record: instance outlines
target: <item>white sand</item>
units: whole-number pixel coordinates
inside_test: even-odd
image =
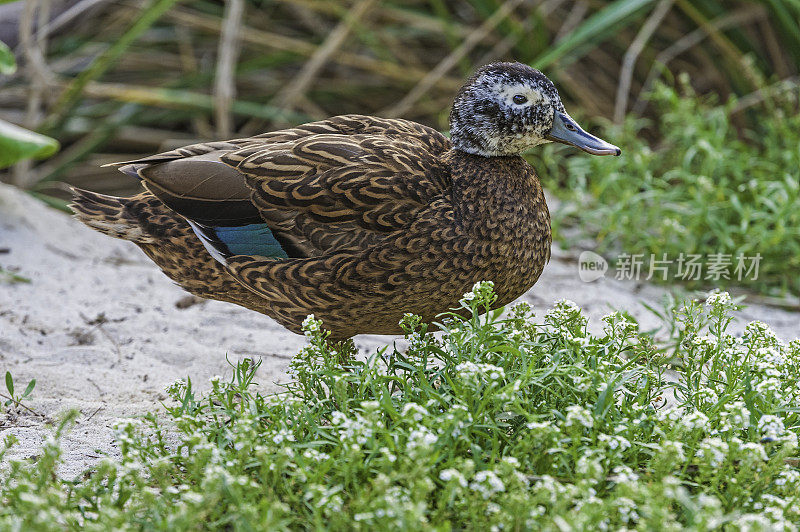
[[[117,419],[159,409],[166,385],[188,375],[205,390],[212,375],[231,375],[224,355],[236,360],[246,357],[264,358],[257,380],[265,390],[275,389],[275,382],[285,381],[290,358],[304,343],[304,338],[287,331],[267,317],[230,304],[207,301],[182,309],[175,306],[188,295],[166,278],[134,245],[101,235],[11,187],[0,185],[0,249],[10,250],[0,255],[0,265],[31,279],[32,283],[0,284],[0,392],[6,392],[1,376],[10,369],[19,388],[35,377],[38,383],[27,405],[52,418],[73,407],[81,412],[76,426],[63,443],[65,452],[64,476],[73,477],[100,457],[96,450],[114,453],[111,425]],[[665,289],[649,285],[605,279],[588,284],[578,280],[576,264],[557,249],[538,284],[524,297],[541,312],[559,298],[569,298],[581,306],[598,326],[598,319],[612,307],[628,310],[638,317],[646,329],[658,321],[641,306],[640,301],[657,305]],[[44,438],[53,431],[41,419],[23,410],[17,414],[0,414],[0,440],[12,432],[21,441],[6,458],[35,457]],[[741,331],[744,321],[759,319],[772,326],[780,336],[790,340],[800,331],[800,314],[754,305],[747,308],[736,328]],[[393,337],[359,336],[355,343],[364,351],[391,341]]]

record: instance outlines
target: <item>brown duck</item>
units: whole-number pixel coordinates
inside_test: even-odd
[[[121,171],[142,180],[147,191],[128,199],[75,190],[73,209],[79,219],[97,231],[136,243],[172,280],[197,296],[235,303],[268,315],[296,333],[309,313],[321,319],[335,341],[363,333],[396,334],[403,313],[415,313],[427,321],[457,305],[459,298],[479,280],[493,280],[500,306],[517,298],[535,284],[551,254],[550,216],[536,171],[519,155],[528,148],[551,141],[567,143],[595,155],[619,155],[620,149],[584,131],[569,117],[552,82],[537,70],[518,63],[493,63],[480,68],[457,93],[450,115],[451,139],[428,127],[406,120],[346,115],[249,138],[197,144],[121,164]]]

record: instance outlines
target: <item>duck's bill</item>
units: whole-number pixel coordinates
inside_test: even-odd
[[[595,155],[612,155],[619,156],[621,152],[620,148],[584,131],[571,117],[564,113],[556,112],[553,125],[551,130],[547,136],[548,140],[559,142],[576,147],[588,153]]]

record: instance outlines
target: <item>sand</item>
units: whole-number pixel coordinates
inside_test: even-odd
[[[134,245],[96,233],[65,214],[49,208],[21,191],[0,184],[0,266],[32,280],[28,283],[0,283],[0,374],[11,371],[19,388],[36,377],[36,389],[26,405],[53,420],[70,408],[81,412],[76,425],[63,441],[64,463],[60,473],[70,479],[98,460],[102,452],[115,454],[112,426],[116,420],[160,409],[160,402],[166,399],[165,388],[177,379],[189,376],[202,389],[208,389],[208,379],[215,375],[231,375],[226,355],[233,361],[249,356],[264,359],[257,378],[262,390],[271,390],[288,379],[286,372],[291,356],[304,345],[304,338],[289,332],[265,316],[226,303],[194,299],[166,278]],[[520,299],[530,302],[540,314],[561,298],[573,300],[589,314],[593,330],[600,329],[599,318],[613,308],[625,309],[635,315],[646,329],[659,323],[641,303],[658,306],[666,288],[647,284],[613,279],[613,275],[590,283],[581,282],[573,255],[554,248],[553,258],[536,286]],[[40,416],[23,411],[0,413],[0,440],[12,433],[21,441],[5,459],[34,457],[53,428]],[[741,315],[734,328],[740,331],[747,321],[757,319],[768,323],[782,338],[791,339],[800,332],[800,314],[752,304]],[[396,338],[364,335],[355,338],[357,346],[365,353]],[[0,379],[0,392],[6,392]]]

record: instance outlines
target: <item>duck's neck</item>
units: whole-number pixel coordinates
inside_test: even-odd
[[[454,182],[458,182],[460,186],[498,190],[518,189],[530,193],[531,188],[541,188],[534,169],[519,155],[496,155],[490,156],[480,155],[454,148],[450,154],[450,163]]]
[[[455,149],[450,152],[450,165],[453,182],[454,204],[458,206],[463,222],[467,224],[480,224],[488,221],[516,225],[528,218],[541,215],[549,221],[549,216],[542,188],[534,169],[520,156],[505,156],[485,157],[468,153]]]
[[[492,147],[489,143],[487,139],[480,136],[473,135],[471,131],[463,131],[456,134],[451,129],[451,142],[455,151],[467,154],[485,157],[491,157],[499,155]]]
[[[486,157],[504,156],[515,155],[506,151],[509,147],[507,143],[500,142],[498,135],[491,135],[486,133],[485,128],[479,128],[475,127],[471,124],[462,124],[458,121],[451,120],[450,129],[450,135],[451,143],[454,149],[463,153]]]

